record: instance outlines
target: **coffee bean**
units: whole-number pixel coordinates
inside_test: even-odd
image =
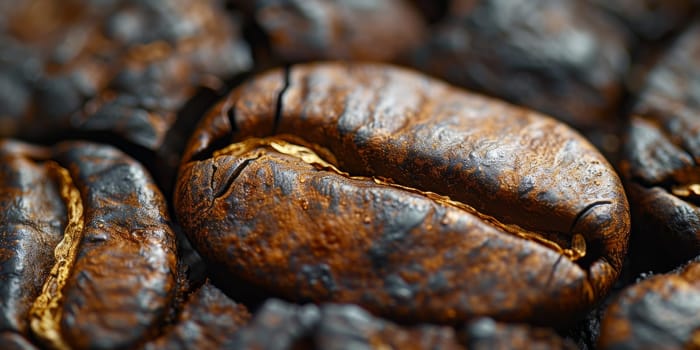
[[[627,203],[618,176],[602,156],[573,130],[542,115],[456,89],[416,73],[382,65],[315,64],[294,66],[287,72],[271,71],[238,88],[203,120],[190,141],[180,171],[174,202],[178,217],[197,250],[212,263],[249,282],[291,299],[356,303],[391,319],[451,323],[482,316],[550,324],[573,319],[607,293],[622,266],[629,226]]]
[[[0,146],[2,158],[2,200],[4,213],[1,224],[6,230],[0,242],[3,265],[3,300],[3,328],[9,327],[20,334],[26,334],[30,324],[32,335],[50,348],[114,348],[134,345],[155,334],[169,311],[175,295],[175,275],[177,268],[175,238],[170,226],[165,201],[150,177],[141,165],[112,147],[80,142],[63,142],[50,149],[6,140]]]

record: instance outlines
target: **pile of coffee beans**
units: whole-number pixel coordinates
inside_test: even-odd
[[[700,124],[700,5],[699,1],[505,0],[0,0],[0,349],[595,349],[700,348]]]

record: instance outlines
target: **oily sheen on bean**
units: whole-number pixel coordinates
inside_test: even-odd
[[[384,65],[319,63],[268,72],[239,87],[208,114],[194,133],[183,158],[175,194],[176,214],[195,247],[209,262],[226,268],[232,275],[294,300],[352,302],[391,319],[451,323],[482,316],[550,324],[570,320],[597,302],[607,292],[620,271],[627,244],[629,217],[627,202],[618,177],[600,153],[572,129],[544,115],[467,92],[415,72]]]

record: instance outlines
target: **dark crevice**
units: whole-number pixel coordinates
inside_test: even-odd
[[[236,120],[236,109],[234,104],[226,113],[230,126],[230,132],[233,136],[234,135],[239,131]]]
[[[206,88],[199,88],[197,92],[178,110],[174,123],[169,127],[162,144],[157,151],[158,155],[156,159],[157,162],[153,168],[154,177],[161,183],[164,193],[169,197],[174,187],[176,171],[189,136],[196,125],[209,108],[216,103],[223,93],[223,91],[216,91]]]
[[[242,28],[242,37],[249,46],[255,63],[253,70],[259,72],[268,70],[281,64],[280,58],[275,55],[270,38],[264,29],[255,19],[254,8],[244,9],[244,12],[252,14],[248,16],[244,16],[244,24]]]
[[[212,162],[212,171],[210,176],[209,187],[212,191],[213,193],[215,186],[215,182],[216,176],[215,176],[218,170],[218,166],[217,166],[216,162]],[[219,196],[214,196],[217,197]]]
[[[597,261],[608,261],[604,255],[606,251],[603,242],[600,240],[593,241],[586,241],[586,255],[580,259],[575,262],[579,267],[585,271],[589,271],[590,267]],[[587,277],[590,284],[590,274]]]
[[[586,239],[586,254],[575,262],[577,265],[585,271],[588,271],[592,264],[602,258],[605,259],[604,253],[605,253],[603,242],[599,240],[591,241]],[[574,234],[577,234],[574,230],[581,219],[594,209],[596,207],[602,205],[609,205],[613,202],[609,200],[602,200],[600,201],[596,201],[588,205],[579,212],[575,218],[569,230],[570,235],[573,237]]]
[[[545,284],[545,286],[549,287],[554,278],[555,275],[559,265],[564,258],[564,255],[559,255],[559,256],[553,265],[552,269]]]
[[[222,186],[220,186],[219,190],[214,193],[214,200],[218,199],[226,193],[232,187],[234,183],[245,168],[252,162],[260,158],[259,154],[257,157],[247,159],[240,163],[226,179],[226,183]],[[212,173],[212,189],[213,191],[214,174],[217,169],[216,165],[214,163],[214,169]]]
[[[212,157],[213,152],[228,145],[234,133],[238,131],[236,120],[236,108],[234,103],[226,112],[226,116],[231,126],[231,129],[228,134],[214,140],[209,146],[193,155],[191,160],[196,161],[201,161]],[[220,91],[217,95],[212,98],[211,102],[207,105],[207,109],[211,108],[229,92],[229,90],[238,86],[251,76],[247,74],[241,74],[226,82],[226,87],[225,91]],[[184,130],[188,138],[191,137],[191,132],[195,129],[196,125],[199,121],[206,113],[203,111],[186,126],[183,126],[177,130]],[[181,140],[181,146],[180,153],[184,150],[184,146],[188,143]]]
[[[608,205],[612,204],[612,201],[608,200],[599,200],[601,201],[596,201],[590,204],[589,204],[578,213],[571,225],[570,230],[569,228],[569,233],[571,234],[575,233],[573,231],[576,226],[581,219],[583,217],[588,213],[594,208],[601,205]]]
[[[283,102],[284,96],[290,85],[291,66],[288,65],[284,67],[284,85],[278,95],[276,105],[272,134],[276,134],[278,130],[278,127],[281,121],[283,110]]]
[[[230,144],[228,138],[222,137],[223,138],[218,138],[212,141],[207,147],[193,155],[189,161],[203,161],[211,158],[214,152],[227,146]]]

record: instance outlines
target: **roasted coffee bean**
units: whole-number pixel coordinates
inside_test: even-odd
[[[569,321],[598,301],[606,293],[618,275],[626,249],[629,221],[626,199],[618,177],[602,156],[578,134],[553,119],[490,99],[464,92],[422,75],[389,66],[333,63],[294,66],[287,72],[275,70],[242,85],[204,119],[190,141],[179,174],[174,203],[179,219],[194,246],[210,263],[226,268],[231,274],[291,299],[356,303],[384,317],[415,322],[460,322],[483,314],[505,320],[524,320],[547,324]]]
[[[646,0],[642,1],[634,0],[620,0],[616,1],[596,0],[588,0],[619,18],[633,31],[642,38],[649,40],[658,39],[683,26],[692,16],[695,11],[698,7],[697,1],[691,0]]]
[[[195,92],[198,86],[220,87],[221,79],[248,69],[252,65],[249,48],[242,40],[235,25],[215,0],[197,1],[178,0],[156,1],[124,0],[100,1],[95,0],[77,1],[32,0],[19,2],[2,15],[4,26],[0,26],[0,46],[2,50],[0,76],[0,102],[0,136],[16,136],[39,139],[60,139],[60,135],[69,133],[89,136],[96,133],[115,135],[134,144],[154,151],[160,147],[179,110]]]
[[[601,349],[700,349],[700,265],[699,258],[695,260],[677,272],[655,276],[629,287],[622,292],[617,299],[607,310],[603,320],[599,344]]]
[[[229,345],[237,331],[249,321],[250,315],[245,306],[235,303],[212,284],[207,282],[191,295],[175,326],[164,335],[158,339],[145,345],[144,349],[152,350],[161,349],[205,349],[230,348]]]
[[[11,280],[3,285],[3,300],[10,300],[2,314],[16,324],[30,322],[32,335],[48,346],[54,348],[115,348],[132,346],[155,334],[169,311],[175,292],[175,274],[177,270],[175,238],[170,227],[165,200],[142,166],[112,147],[80,142],[61,143],[50,149],[34,147],[19,142],[6,140],[0,144],[3,159],[2,196],[4,205],[2,223],[7,233],[2,236],[3,275],[7,266]]]
[[[670,269],[700,254],[700,210],[699,206],[700,182],[697,164],[700,159],[700,122],[697,118],[700,108],[700,24],[688,29],[652,70],[632,112],[630,118],[621,168],[628,185],[633,222],[634,242],[640,253],[633,256],[641,268]]]
[[[354,305],[327,304],[319,306],[311,305],[298,306],[275,299],[270,299],[259,309],[251,323],[237,334],[231,348],[242,349],[372,349],[464,349],[459,343],[452,328],[427,325],[408,327],[402,327],[371,315],[366,311]]]
[[[280,62],[294,62],[314,60],[334,59],[386,61],[394,59],[399,53],[420,42],[426,31],[426,25],[418,12],[404,0],[259,0],[255,1],[232,1],[247,11],[268,38],[272,55]]]
[[[543,350],[550,349],[554,350],[565,349],[578,349],[570,340],[563,339],[551,329],[532,327],[526,325],[504,324],[500,324],[488,318],[482,318],[474,321],[467,325],[462,333],[462,342],[467,345],[468,349],[474,350],[485,349],[483,350],[500,349],[538,349]]]
[[[464,87],[470,88],[539,110],[560,119],[582,131],[606,152],[614,153],[617,149],[616,130],[618,122],[616,118],[622,92],[622,80],[628,68],[627,36],[623,28],[592,5],[579,1],[539,0],[528,1],[490,0],[454,0],[451,5],[450,14],[432,33],[428,40],[410,53],[406,59],[409,65]]]

